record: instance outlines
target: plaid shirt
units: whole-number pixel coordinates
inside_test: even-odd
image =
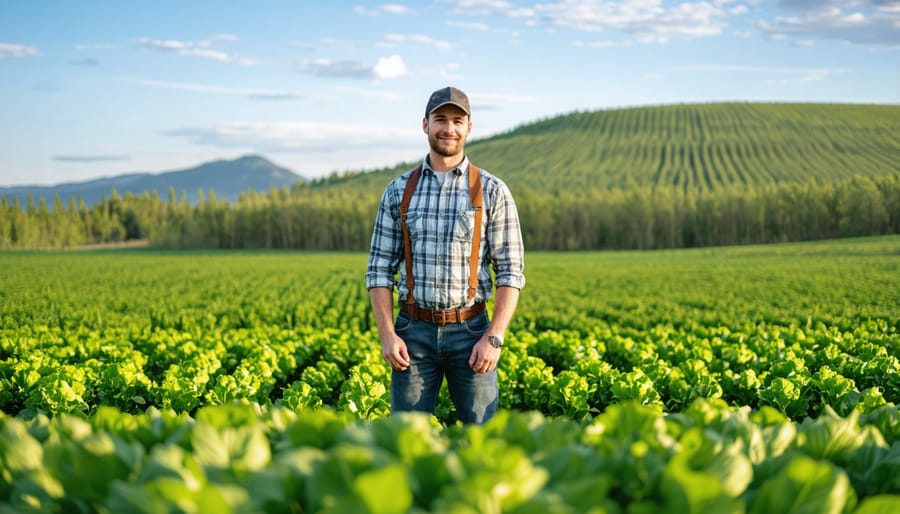
[[[460,165],[448,173],[442,186],[425,159],[422,164],[422,176],[410,202],[407,221],[412,249],[414,288],[414,297],[418,306],[431,309],[445,309],[466,306],[474,219],[468,183],[469,162],[467,156]],[[510,191],[501,180],[481,170],[484,201],[478,277],[480,282],[473,302],[486,301],[491,298],[493,285],[489,265],[493,266],[497,286],[524,287],[524,250],[517,210]],[[403,260],[403,238],[400,220],[400,205],[407,180],[413,174],[410,170],[389,183],[383,194],[375,221],[366,277],[366,289],[377,287],[398,288],[401,304],[407,299],[406,273],[405,265],[400,265]]]

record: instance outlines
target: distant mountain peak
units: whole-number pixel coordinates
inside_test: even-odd
[[[28,186],[0,187],[0,197],[6,197],[10,202],[16,196],[23,205],[30,194],[35,200],[43,196],[49,203],[56,194],[66,203],[69,197],[82,198],[88,205],[98,202],[104,197],[109,197],[113,188],[122,196],[127,192],[136,195],[154,191],[162,197],[172,188],[178,193],[185,192],[193,199],[199,190],[215,192],[217,198],[230,201],[236,200],[240,194],[251,190],[261,192],[267,191],[272,187],[291,186],[298,182],[307,182],[305,178],[286,168],[278,166],[263,156],[252,154],[229,160],[215,160],[189,168],[158,173],[132,173],[85,181],[46,186]]]

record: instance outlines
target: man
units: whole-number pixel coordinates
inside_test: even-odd
[[[516,307],[520,290],[524,285],[524,250],[516,206],[506,183],[471,164],[463,149],[472,127],[470,104],[466,94],[452,86],[435,91],[427,102],[422,127],[431,148],[419,167],[392,180],[384,191],[375,221],[366,279],[385,361],[392,367],[391,412],[414,411],[434,412],[444,376],[459,420],[465,423],[485,423],[498,409],[497,367],[505,334]],[[491,321],[485,310],[485,302],[492,297],[491,265],[496,277],[496,296]],[[393,312],[393,289],[396,284],[399,293],[400,309],[395,322]]]

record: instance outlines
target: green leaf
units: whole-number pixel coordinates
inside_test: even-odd
[[[182,447],[172,444],[156,445],[143,466],[137,479],[137,483],[148,483],[160,478],[169,478],[179,480],[190,490],[198,490],[206,480],[205,474],[192,453],[185,451]]]
[[[322,409],[304,409],[297,413],[297,417],[290,425],[285,433],[286,443],[293,447],[304,446],[310,446],[324,450],[334,446],[341,432],[352,418],[345,414],[336,412],[331,409],[324,408]]]
[[[306,484],[306,494],[310,501],[310,507],[314,510],[325,507],[331,507],[340,499],[352,494],[355,478],[364,472],[383,467],[390,463],[389,454],[380,449],[364,446],[345,444],[340,444],[332,448],[327,452],[325,460],[319,462]]]
[[[725,440],[719,435],[712,431],[696,427],[687,431],[681,439],[682,451],[674,456],[667,467],[672,468],[680,466],[693,471],[703,472],[714,476],[724,493],[733,497],[737,497],[744,493],[753,478],[753,467],[748,457],[743,454],[741,443],[736,441],[730,442]]]
[[[793,459],[775,476],[763,483],[750,506],[749,514],[840,514],[855,504],[856,498],[846,474],[838,468],[827,462],[818,462],[806,456],[798,456]]]
[[[196,423],[203,423],[219,429],[242,427],[252,427],[259,423],[260,413],[259,408],[253,405],[233,403],[228,404],[208,406],[198,410],[195,416]]]
[[[863,500],[857,509],[853,514],[894,514],[900,511],[900,495],[879,495],[875,496],[871,496]]]
[[[800,426],[796,446],[811,457],[818,459],[827,459],[838,464],[843,465],[850,462],[859,448],[865,445],[873,445],[887,449],[887,445],[880,433],[873,427],[860,427],[858,422],[859,416],[859,411],[853,410],[847,418],[840,418],[831,408],[826,406],[825,412],[815,420],[806,419]]]
[[[670,463],[663,472],[660,484],[660,488],[666,508],[666,512],[674,514],[740,514],[744,512],[744,505],[742,501],[729,495],[724,489],[716,476],[710,473],[693,471],[687,467],[676,463]]]
[[[15,481],[16,477],[31,470],[37,470],[41,468],[43,453],[43,447],[28,431],[25,423],[18,419],[7,416],[0,413],[0,491]]]
[[[376,514],[386,514],[406,512],[412,507],[413,497],[405,467],[399,464],[394,464],[383,468],[362,473],[354,481],[353,490],[362,500],[366,506],[369,513]]]
[[[270,463],[271,451],[268,440],[263,430],[263,426],[259,422],[254,426],[243,426],[235,428],[225,428],[219,429],[203,422],[198,422],[194,427],[191,438],[193,450],[198,462],[205,467],[217,468],[221,470],[230,470],[239,474],[246,471],[253,471],[261,469]]]

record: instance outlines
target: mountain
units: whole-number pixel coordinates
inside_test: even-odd
[[[6,197],[11,203],[16,196],[23,207],[29,194],[36,201],[42,196],[50,206],[57,194],[65,205],[70,197],[81,198],[89,205],[99,202],[104,196],[108,198],[114,188],[120,196],[128,192],[135,195],[155,191],[161,198],[167,198],[169,189],[173,188],[179,196],[183,190],[191,200],[196,200],[197,191],[202,189],[207,195],[210,189],[214,191],[217,199],[235,201],[241,193],[250,190],[265,192],[271,187],[290,186],[306,179],[285,168],[276,165],[263,157],[252,155],[232,160],[222,160],[205,163],[192,168],[155,174],[147,173],[127,174],[81,182],[66,183],[50,186],[24,186],[0,187],[0,197]]]
[[[523,125],[507,132],[482,139],[471,139],[465,148],[474,163],[502,178],[514,192],[531,190],[549,193],[668,186],[686,191],[713,192],[739,188],[758,188],[785,183],[830,182],[856,175],[871,176],[900,173],[900,105],[892,105],[730,102],[726,103],[664,105],[569,113]],[[417,164],[410,162],[393,167],[318,183],[313,187],[344,188],[363,194],[379,194],[390,179]],[[477,136],[477,112],[474,117]]]

